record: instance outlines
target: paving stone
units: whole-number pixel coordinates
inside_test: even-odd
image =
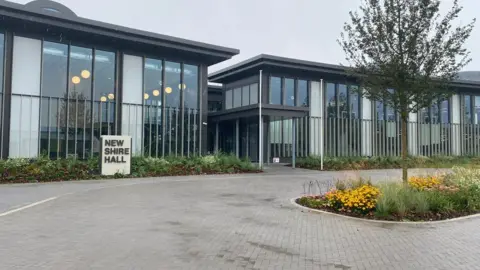
[[[53,196],[60,196],[55,200],[0,218],[0,269],[336,269],[480,269],[480,220],[438,224],[427,227],[383,226],[327,215],[308,212],[292,206],[288,200],[303,193],[302,184],[308,181],[326,182],[349,173],[319,172],[281,168],[260,175],[175,177],[155,179],[137,179],[113,181],[87,181],[57,184],[0,186],[0,211]],[[388,177],[392,181],[402,174],[397,170],[361,172],[361,175],[379,181]],[[424,173],[419,169],[411,173]]]

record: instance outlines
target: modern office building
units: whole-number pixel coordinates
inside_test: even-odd
[[[98,154],[100,135],[131,135],[133,139],[133,153],[151,156],[180,155],[191,155],[205,152],[207,143],[207,112],[208,108],[207,91],[207,67],[228,59],[237,54],[238,50],[137,30],[78,17],[73,11],[58,3],[46,0],[37,0],[23,5],[0,0],[0,154],[2,158],[25,157],[29,158],[44,154],[54,158],[74,157],[87,158]]]
[[[398,156],[401,152],[401,131],[399,118],[393,109],[380,102],[376,102],[360,97],[355,80],[349,77],[341,66],[312,62],[267,55],[260,55],[209,75],[209,81],[222,84],[223,98],[218,102],[219,89],[211,89],[211,103],[217,103],[216,108],[222,107],[209,113],[209,134],[215,138],[209,140],[211,150],[236,153],[239,157],[248,157],[254,161],[272,162],[275,157],[286,162],[294,156],[320,155],[331,156]],[[466,80],[458,80],[451,85],[456,94],[448,100],[435,101],[432,106],[410,116],[407,130],[409,143],[408,147],[410,155],[480,155],[480,81]],[[259,132],[259,122],[264,127]]]
[[[172,155],[195,155],[218,151],[229,152],[258,161],[270,162],[275,158],[288,162],[292,157],[323,154],[327,156],[391,156],[400,154],[400,136],[402,132],[396,113],[384,104],[359,97],[355,80],[348,78],[343,68],[339,66],[266,55],[261,55],[208,75],[207,67],[228,59],[239,53],[238,50],[137,30],[78,17],[73,11],[58,3],[46,0],[37,0],[23,5],[0,0],[0,131],[0,157],[5,158],[33,158],[43,154],[56,158],[74,157],[83,159],[98,155],[100,135],[132,135],[134,154],[157,157]],[[448,100],[437,101],[430,107],[410,116],[408,128],[409,152],[413,155],[480,155],[480,81],[460,80],[451,85],[457,93]],[[476,73],[468,73],[462,78],[476,78]]]

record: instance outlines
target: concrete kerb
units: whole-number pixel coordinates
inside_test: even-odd
[[[455,218],[445,220],[435,221],[425,221],[421,222],[407,221],[394,221],[376,220],[353,217],[331,212],[306,207],[301,205],[296,202],[301,197],[291,198],[290,202],[295,206],[301,209],[307,210],[314,213],[333,216],[354,221],[384,227],[401,226],[431,228],[435,228],[435,225],[447,224],[449,223],[465,221],[480,218],[480,214],[471,215]]]

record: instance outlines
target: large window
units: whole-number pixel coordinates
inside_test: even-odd
[[[184,65],[184,75],[183,79],[185,88],[184,91],[184,117],[183,122],[183,154],[186,156],[194,155],[199,153],[199,145],[198,141],[199,133],[199,121],[200,121],[198,108],[199,98],[199,86],[198,67],[193,65]]]
[[[295,83],[294,79],[291,79],[285,78],[285,99],[286,99],[284,104],[288,106],[295,106]]]
[[[441,123],[450,123],[450,114],[449,101],[448,99],[440,102],[440,117]]]
[[[162,151],[163,143],[161,134],[163,129],[162,122],[162,100],[164,91],[162,91],[162,79],[163,65],[162,60],[145,58],[144,75],[144,132],[144,155],[157,157],[162,155]]]
[[[302,107],[307,107],[309,106],[308,93],[308,82],[305,80],[298,80],[298,86],[296,103],[298,103],[295,105]]]
[[[226,101],[225,108],[226,110],[240,107],[258,103],[258,82],[253,84],[240,86],[226,90],[225,95],[225,103]]]
[[[480,96],[475,96],[475,124],[478,124],[480,120]]]
[[[227,110],[233,108],[233,90],[227,90],[225,93],[225,109]]]
[[[60,158],[66,156],[66,115],[67,79],[68,45],[49,42],[44,42],[43,49],[42,78],[42,86],[41,115],[40,119],[41,125],[41,137],[40,148],[43,155],[48,155],[52,158]]]
[[[256,82],[255,84],[251,84],[249,88],[250,90],[250,104],[257,104],[258,102],[258,85]]]
[[[242,105],[242,89],[240,86],[239,88],[235,88],[233,91],[233,107],[241,107]]]
[[[282,103],[282,94],[281,83],[282,79],[278,77],[270,77],[270,81],[269,102],[271,104],[281,105]]]
[[[333,118],[337,117],[336,97],[335,84],[333,83],[327,83],[326,86],[326,91],[325,97],[326,105],[327,117]]]
[[[170,155],[175,156],[181,154],[181,124],[180,126],[181,119],[180,106],[181,92],[186,86],[181,84],[181,67],[180,63],[170,62],[166,62],[165,67],[165,97],[165,107],[166,120],[165,124],[166,128],[165,137],[165,155]]]
[[[249,105],[250,101],[250,90],[248,84],[247,86],[243,86],[242,89],[242,106],[246,106]]]
[[[350,96],[349,103],[349,107],[351,118],[352,119],[360,119],[360,100],[358,90],[358,86],[350,86],[349,90]]]
[[[347,85],[343,84],[339,84],[338,87],[338,97],[339,117],[342,118],[348,118],[349,116],[348,98],[347,89]]]
[[[95,50],[94,61],[94,70],[93,83],[94,81],[93,98],[94,103],[93,110],[94,135],[93,138],[94,153],[98,153],[100,146],[99,144],[101,135],[107,135],[116,134],[115,125],[116,113],[115,106],[117,98],[117,93],[115,87],[115,79],[116,75],[115,70],[115,60],[116,54],[113,52],[99,50]]]
[[[74,46],[70,46],[69,73],[68,101],[62,104],[61,111],[66,111],[66,115],[65,124],[66,128],[68,156],[72,156],[78,158],[87,158],[92,135],[91,133],[92,117],[91,113],[92,109],[91,103],[92,97],[92,62],[93,58],[92,49]]]
[[[464,98],[464,123],[471,124],[472,122],[472,103],[471,96],[467,95],[465,95]]]

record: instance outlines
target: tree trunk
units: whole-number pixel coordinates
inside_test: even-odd
[[[401,131],[402,159],[402,179],[405,184],[408,183],[408,169],[407,158],[408,154],[407,135],[407,117],[402,115],[401,120]]]

